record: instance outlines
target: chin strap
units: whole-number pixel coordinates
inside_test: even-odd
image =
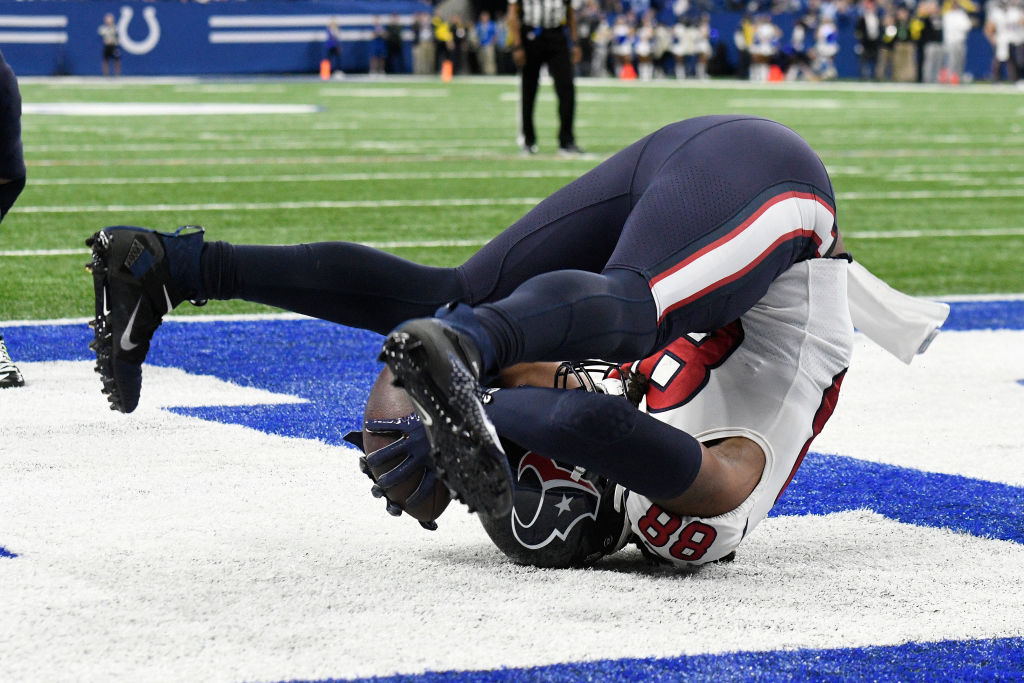
[[[950,307],[945,303],[913,297],[896,290],[874,275],[854,260],[848,266],[848,300],[853,325],[875,343],[908,365],[916,355],[924,352],[936,335],[949,314]]]

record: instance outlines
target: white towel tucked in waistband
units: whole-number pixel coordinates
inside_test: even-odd
[[[949,314],[950,307],[945,303],[912,297],[893,288],[855,261],[848,268],[848,299],[853,325],[874,342],[909,365],[915,355],[924,352]]]

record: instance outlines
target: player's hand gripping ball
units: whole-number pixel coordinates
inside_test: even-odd
[[[374,483],[370,491],[376,497],[383,497],[387,503],[387,512],[397,516],[404,511],[417,520],[427,529],[436,529],[436,521],[451,501],[450,491],[436,476],[429,454],[430,447],[425,431],[405,391],[392,385],[393,375],[385,366],[372,388],[365,408],[363,430],[345,438],[361,447],[365,455],[360,458],[360,467]]]

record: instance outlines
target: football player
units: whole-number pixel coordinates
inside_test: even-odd
[[[831,414],[850,355],[853,331],[846,291],[849,263],[836,222],[834,193],[824,166],[803,139],[779,123],[750,116],[707,116],[672,124],[640,140],[544,200],[458,268],[427,268],[363,246],[343,242],[290,246],[247,246],[204,241],[201,227],[169,234],[125,226],[107,228],[92,236],[97,366],[112,407],[128,413],[136,407],[141,386],[141,366],[161,317],[184,300],[243,298],[361,328],[389,333],[381,355],[415,404],[430,443],[427,455],[454,495],[488,519],[509,519],[516,488],[498,433],[524,449],[616,481],[618,509],[650,553],[687,566],[722,558],[763,518],[787,484],[811,440]],[[483,384],[522,384],[506,372],[523,362],[577,360],[589,357],[624,363],[646,358],[632,368],[649,375],[644,411],[605,387],[604,393],[521,386],[489,393]]]
[[[16,77],[0,51],[0,223],[6,215],[24,187],[26,175],[21,138],[21,98]],[[24,386],[24,378],[9,356],[2,334],[0,334],[0,388]]]

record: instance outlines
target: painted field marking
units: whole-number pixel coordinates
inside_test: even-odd
[[[243,143],[237,142],[215,145],[199,142],[175,142],[116,145],[119,153],[174,151],[180,150],[191,151],[285,150],[360,149],[375,150],[379,149],[403,151],[412,148],[435,148],[450,149],[511,146],[511,142],[507,139],[477,140],[470,142],[451,142],[443,140],[418,141],[411,138],[399,140],[384,140],[362,139],[350,141],[342,140],[311,140],[298,137],[281,139],[263,138],[256,142]],[[33,149],[39,153],[69,153],[110,151],[111,145],[104,143],[94,144],[40,145]]]
[[[277,175],[212,176],[140,177],[96,177],[64,178],[32,178],[32,186],[105,185],[188,184],[214,184],[292,182],[341,182],[450,179],[535,179],[578,176],[578,172],[570,167],[551,170],[467,171],[382,172],[376,173],[285,174]]]
[[[19,213],[36,214],[207,211],[251,211],[319,209],[391,208],[490,206],[509,206],[532,205],[539,203],[544,198],[530,197],[509,197],[505,198],[467,198],[388,200],[327,200],[292,202],[228,202],[199,204],[99,205],[55,206],[19,206]],[[840,193],[837,199],[845,201],[872,200],[1009,198],[1024,197],[1024,188],[1017,189],[963,190],[936,190]]]
[[[33,178],[31,186],[126,185],[169,184],[235,184],[286,182],[350,182],[373,181],[454,179],[513,179],[574,178],[579,175],[576,168],[565,167],[551,170],[462,171],[381,172],[304,174],[252,175],[113,177],[83,177]],[[889,180],[913,182],[940,182],[979,185],[1019,186],[1024,185],[1024,178],[1014,177],[986,178],[970,176],[972,172],[999,172],[1011,169],[1007,168],[966,169],[946,173],[912,172],[895,172],[884,175],[868,171],[861,168],[852,167],[831,170],[832,175],[877,175]],[[839,198],[850,198],[841,193]]]
[[[477,161],[483,159],[491,161],[523,160],[523,155],[517,151],[513,152],[514,145],[508,142],[509,154],[499,154],[489,151],[472,152],[463,150],[452,154],[364,155],[342,154],[337,155],[299,156],[196,158],[185,157],[165,158],[119,159],[114,162],[107,159],[42,159],[30,161],[28,167],[109,167],[114,163],[118,166],[161,166],[178,167],[201,166],[239,166],[292,165],[301,166],[339,164],[357,164],[362,165],[374,163],[389,164],[400,163]],[[567,164],[596,159],[594,155],[579,157],[563,157],[552,154],[547,157],[546,161],[559,161]]]
[[[901,230],[879,231],[844,231],[845,236],[861,240],[884,239],[951,238],[974,238],[1018,236],[1024,236],[1024,226],[1015,228],[1001,228],[962,230]],[[482,239],[430,240],[367,241],[359,243],[379,249],[418,248],[467,248],[483,246],[490,240]],[[0,250],[0,257],[38,257],[87,255],[91,252],[85,248],[63,249]],[[1001,300],[1006,297],[997,297]]]
[[[23,114],[30,115],[93,116],[174,116],[223,115],[310,114],[320,112],[324,109],[317,105],[285,104],[202,103],[133,103],[95,102],[91,103],[57,102],[53,103],[25,102],[23,106]]]
[[[142,212],[215,211],[249,211],[319,209],[398,208],[533,205],[539,203],[543,198],[525,197],[521,198],[465,198],[409,200],[357,200],[282,202],[234,202],[199,204],[107,205],[57,206],[52,207],[36,206],[19,207],[19,213],[45,214]]]

